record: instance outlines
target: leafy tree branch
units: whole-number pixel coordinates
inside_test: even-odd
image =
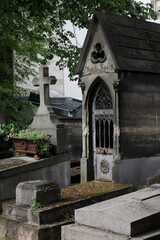
[[[69,72],[69,76],[71,80],[76,80],[80,81],[79,77],[75,75],[75,69],[79,56],[81,50],[78,45],[74,45],[71,39],[75,37],[72,32],[65,29],[65,25],[68,20],[76,27],[81,28],[88,28],[89,21],[95,11],[111,12],[144,20],[151,19],[156,19],[156,15],[153,10],[151,4],[145,4],[131,0],[69,0],[45,0],[41,1],[37,0],[0,0],[0,53],[0,99],[3,106],[9,113],[11,120],[13,116],[12,111],[18,109],[17,102],[14,102],[15,106],[11,108],[13,96],[17,96],[24,93],[24,90],[17,87],[17,83],[22,83],[31,75],[35,76],[34,66],[37,64],[47,63],[47,61],[51,60],[55,55],[59,57],[59,61],[56,62],[60,69],[68,66]]]

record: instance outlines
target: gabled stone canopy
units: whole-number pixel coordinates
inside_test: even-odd
[[[87,60],[91,60],[91,55],[94,50],[94,47],[96,47],[96,43],[101,43],[101,50],[105,52],[106,58],[103,65],[107,64],[107,60],[111,60],[110,61],[111,66],[107,67],[108,70],[116,71],[116,72],[120,70],[125,71],[148,72],[153,73],[160,73],[160,25],[158,24],[136,19],[117,15],[108,13],[97,12],[93,16],[83,47],[79,62],[76,69],[76,74],[81,74],[86,71],[85,67],[87,67]],[[95,66],[102,66],[102,63],[95,64],[92,62]],[[103,54],[101,55],[102,59],[103,59]]]
[[[87,55],[83,69],[83,74],[85,75],[94,74],[98,74],[101,72],[114,72],[116,68],[115,64],[113,59],[109,47],[108,49],[108,44],[106,44],[106,41],[104,36],[103,31],[100,25],[97,25],[92,41],[89,47],[89,50]]]

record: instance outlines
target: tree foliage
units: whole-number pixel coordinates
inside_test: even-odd
[[[71,80],[77,80],[78,78],[74,73],[76,64],[81,50],[79,46],[72,44],[72,39],[76,36],[70,31],[65,30],[65,25],[68,20],[75,26],[79,28],[87,28],[92,15],[95,11],[112,12],[123,15],[146,20],[147,19],[157,19],[150,3],[145,5],[141,2],[137,2],[133,0],[68,0],[45,0],[41,1],[37,0],[0,0],[0,50],[1,54],[0,59],[0,81],[1,85],[0,90],[0,96],[2,105],[10,114],[17,110],[18,112],[17,101],[13,102],[13,96],[19,96],[24,89],[17,87],[17,83],[21,83],[31,75],[35,75],[34,68],[35,64],[40,64],[45,63],[53,58],[55,55],[59,57],[57,64],[61,70],[62,69],[67,66],[70,72],[69,76]],[[12,50],[14,51],[14,55],[12,57]],[[24,107],[25,103],[21,102],[21,103]],[[11,81],[13,77],[15,81]]]

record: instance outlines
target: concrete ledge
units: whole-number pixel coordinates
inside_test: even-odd
[[[33,160],[30,160],[27,164],[20,166],[12,168],[11,168],[4,170],[0,170],[0,179],[9,177],[13,175],[18,174],[19,172],[23,173],[28,171],[37,169],[49,166],[55,164],[63,162],[70,160],[70,153],[62,153],[64,154],[59,154],[51,157],[38,160],[34,160],[32,157]],[[21,159],[25,160],[25,157],[20,157],[16,159]],[[12,157],[11,160],[13,159]]]

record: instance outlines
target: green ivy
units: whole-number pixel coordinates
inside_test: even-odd
[[[0,124],[0,135],[4,135],[4,136],[3,140],[6,141],[8,141],[11,135],[12,136],[14,133],[14,124],[10,123],[12,124],[5,125],[7,124]]]
[[[32,199],[32,207],[31,205],[32,210],[35,210],[39,208],[42,208],[42,205],[36,201],[36,194]]]
[[[48,136],[43,133],[40,131],[30,131],[27,129],[25,130],[21,130],[13,135],[13,136],[17,137],[30,139],[35,140],[40,140],[38,139],[44,140],[48,140]]]
[[[35,142],[37,153],[40,157],[47,157],[51,156],[52,145],[46,140],[41,139],[39,140],[35,140]]]

